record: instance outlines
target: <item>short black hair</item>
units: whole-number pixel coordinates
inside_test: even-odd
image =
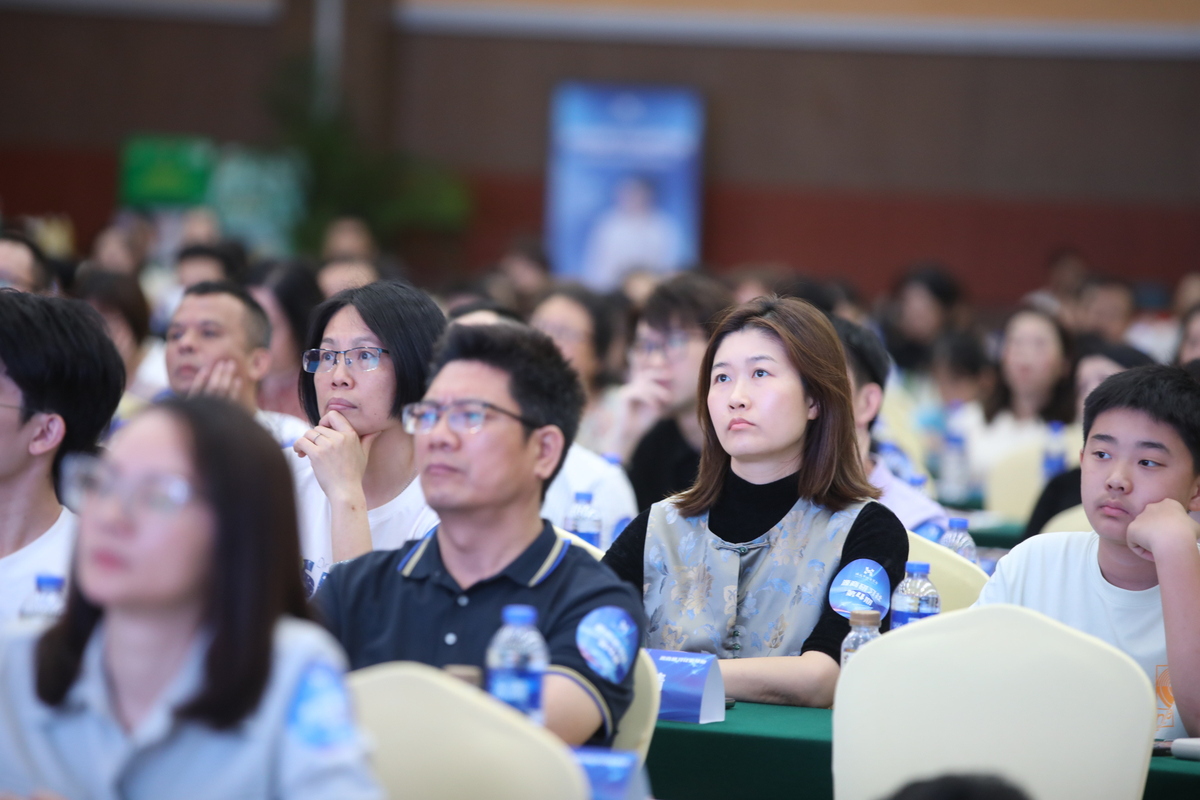
[[[1168,425],[1176,431],[1188,449],[1193,459],[1193,474],[1200,474],[1200,384],[1185,368],[1155,364],[1129,369],[1111,376],[1103,381],[1084,401],[1083,437],[1086,442],[1093,424],[1098,416],[1106,411],[1125,409],[1142,412],[1157,422]]]
[[[124,392],[126,377],[124,365],[97,312],[82,301],[23,293],[10,289],[0,290],[0,364],[22,393],[21,421],[26,422],[37,412],[57,414],[64,419],[66,432],[53,460],[53,476],[57,489],[62,458],[69,453],[92,453],[109,425]]]
[[[114,313],[121,317],[129,327],[136,342],[140,343],[150,335],[151,315],[149,306],[138,280],[134,276],[98,270],[88,270],[78,277],[71,287],[73,296],[90,304],[104,312]]]
[[[420,400],[424,393],[435,344],[446,328],[446,317],[428,294],[403,281],[385,280],[342,291],[325,301],[314,311],[305,349],[319,349],[328,323],[333,316],[347,306],[355,307],[368,328],[379,338],[384,349],[388,350],[396,378],[395,395],[390,415],[398,419],[405,405]],[[313,374],[303,371],[300,375],[300,399],[311,423],[316,426],[321,416],[317,401]]]
[[[203,397],[167,399],[139,413],[166,413],[185,427],[197,479],[195,489],[213,513],[216,528],[205,601],[205,623],[213,635],[205,657],[205,678],[201,691],[174,712],[177,719],[199,721],[219,730],[229,730],[256,709],[271,675],[275,624],[284,614],[304,619],[310,618],[299,566],[301,561],[292,476],[278,444],[244,409],[224,399]],[[73,574],[65,613],[38,641],[36,655],[38,697],[52,707],[62,704],[76,679],[87,644],[105,610],[85,597]]]
[[[896,286],[896,294],[907,285],[914,284],[920,285],[930,293],[944,310],[951,310],[962,298],[962,290],[960,284],[945,265],[937,261],[923,261],[912,264]]]
[[[886,386],[890,365],[890,359],[884,345],[873,332],[864,327],[839,317],[830,317],[844,350],[847,362],[859,388],[869,383],[875,383],[882,388]]]
[[[972,331],[947,331],[939,336],[933,343],[932,356],[934,362],[944,365],[951,375],[961,378],[965,377],[978,378],[990,367],[991,363],[981,337]]]
[[[585,400],[583,389],[577,374],[546,334],[526,326],[502,325],[469,326],[455,325],[449,329],[437,348],[430,374],[430,381],[449,363],[455,361],[476,361],[495,368],[508,374],[510,392],[525,418],[540,425],[554,425],[562,431],[565,440],[562,457],[552,473],[543,485],[543,493],[558,473],[577,434]]]
[[[1076,338],[1076,365],[1083,359],[1092,356],[1101,356],[1107,358],[1125,369],[1157,363],[1153,358],[1140,350],[1130,345],[1110,342],[1094,334],[1082,334]]]
[[[711,278],[695,272],[677,275],[659,284],[648,297],[642,315],[643,321],[656,331],[665,332],[674,326],[699,328],[707,336],[711,335],[722,312],[733,304],[734,299],[728,288]]]
[[[298,261],[281,260],[262,262],[251,270],[247,285],[261,287],[271,292],[279,304],[290,328],[293,340],[301,353],[309,327],[309,323],[315,309],[324,299],[315,275],[315,270],[308,264]]]
[[[271,327],[268,315],[262,307],[246,289],[232,281],[204,281],[186,289],[183,296],[207,296],[223,294],[231,296],[241,302],[247,312],[246,338],[250,348],[269,348],[271,339]]]
[[[9,242],[23,246],[29,251],[33,267],[33,291],[41,293],[49,289],[53,279],[53,273],[49,261],[40,246],[30,237],[18,231],[5,229],[0,231],[0,242]]]
[[[176,255],[176,264],[187,259],[200,258],[215,260],[220,264],[226,280],[237,282],[241,280],[245,271],[247,258],[244,246],[237,242],[231,241],[226,241],[216,244],[196,244],[183,247]]]

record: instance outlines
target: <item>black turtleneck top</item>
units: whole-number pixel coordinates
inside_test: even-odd
[[[756,539],[778,524],[798,501],[798,473],[768,484],[757,485],[747,482],[730,471],[720,496],[709,512],[709,530],[729,543],[740,544]],[[891,511],[879,503],[870,502],[862,509],[847,535],[839,564],[847,564],[860,558],[872,559],[883,566],[894,589],[904,577],[908,550],[907,532]],[[648,508],[632,521],[612,544],[603,560],[622,579],[632,584],[641,592],[643,587],[644,553],[649,512]],[[840,662],[841,643],[849,631],[849,622],[827,604],[818,622],[802,647],[802,652],[817,650]],[[889,619],[885,618],[881,630],[887,630]]]

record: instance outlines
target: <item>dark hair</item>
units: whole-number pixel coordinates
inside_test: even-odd
[[[936,261],[923,261],[912,265],[896,285],[896,294],[909,285],[920,285],[930,293],[944,310],[949,311],[962,299],[962,291],[958,282],[949,271],[944,264]]]
[[[1095,275],[1085,279],[1080,289],[1080,296],[1091,290],[1116,289],[1127,295],[1131,313],[1136,312],[1138,307],[1137,294],[1132,284],[1125,280],[1111,276]]]
[[[75,297],[95,306],[103,312],[116,313],[129,327],[136,342],[140,343],[150,335],[150,308],[137,279],[133,276],[96,270],[90,270],[79,276],[72,286],[72,292]]]
[[[441,310],[425,292],[401,281],[379,281],[361,287],[344,290],[325,301],[314,310],[305,349],[320,349],[326,327],[333,316],[347,306],[355,308],[368,328],[379,338],[383,348],[389,351],[396,378],[395,395],[390,415],[399,419],[403,406],[422,399],[435,343],[446,328],[446,320]],[[315,426],[320,419],[313,374],[302,371],[300,375],[300,399],[311,423]]]
[[[875,383],[882,388],[886,386],[890,365],[890,359],[884,345],[873,332],[864,327],[838,317],[830,317],[846,355],[846,361],[854,375],[855,381],[860,387],[869,383]]]
[[[198,481],[195,487],[214,515],[216,527],[205,602],[205,622],[213,637],[205,659],[205,682],[199,693],[176,711],[177,718],[201,721],[217,729],[230,729],[257,707],[271,673],[274,625],[285,613],[303,619],[310,618],[299,568],[300,554],[296,512],[291,474],[277,442],[242,409],[229,401],[208,397],[166,399],[140,413],[165,413],[186,429]],[[51,707],[61,705],[78,676],[86,645],[105,610],[84,596],[73,573],[64,615],[40,639],[37,646],[37,692],[40,699]]]
[[[949,331],[939,336],[934,342],[932,350],[933,361],[944,365],[953,376],[977,378],[983,375],[989,368],[991,364],[981,338],[974,331]]]
[[[603,371],[603,365],[609,352],[613,337],[613,314],[609,304],[603,296],[580,284],[563,284],[552,289],[537,303],[538,307],[553,297],[563,297],[575,303],[584,309],[592,325],[591,343],[597,363],[600,367],[598,374]]]
[[[1158,363],[1150,356],[1133,346],[1117,343],[1112,343],[1094,334],[1084,334],[1077,337],[1075,344],[1076,365],[1084,358],[1092,356],[1102,356],[1112,361],[1125,369]]]
[[[1024,315],[1036,316],[1051,325],[1058,338],[1064,359],[1068,367],[1051,388],[1050,397],[1038,412],[1043,421],[1073,422],[1075,415],[1074,381],[1073,376],[1075,363],[1072,337],[1057,318],[1043,310],[1030,306],[1023,306],[1008,317],[1003,328],[1004,332],[1017,317]],[[985,419],[990,423],[1003,410],[1009,408],[1012,402],[1012,391],[1001,369],[997,370],[997,377],[994,390],[984,403]]]
[[[218,262],[224,273],[224,279],[237,282],[241,280],[245,271],[246,263],[245,247],[234,241],[225,241],[217,244],[196,244],[183,247],[176,255],[176,264],[189,259],[210,259]]]
[[[309,322],[314,310],[324,299],[313,270],[306,264],[294,261],[261,262],[252,269],[247,282],[247,286],[259,286],[271,292],[279,304],[286,319],[299,354],[303,349],[304,340],[309,328]]]
[[[503,325],[451,326],[437,348],[431,369],[430,382],[449,363],[455,361],[473,361],[482,363],[507,373],[509,377],[509,391],[524,417],[542,426],[552,424],[561,430],[565,439],[562,457],[552,473],[543,485],[543,494],[560,470],[577,432],[585,400],[583,390],[577,375],[547,335],[528,326]]]
[[[231,281],[204,281],[186,289],[183,296],[207,296],[223,294],[231,296],[241,302],[246,312],[245,334],[248,345],[252,348],[266,348],[270,346],[271,330],[269,318],[262,307],[245,288]]]
[[[52,270],[49,262],[39,245],[30,237],[18,231],[12,230],[0,230],[0,242],[9,242],[23,246],[28,250],[32,263],[33,270],[32,279],[32,288],[34,292],[43,292],[50,288],[53,278]]]
[[[798,489],[799,496],[838,512],[854,502],[878,497],[880,492],[868,483],[859,458],[845,356],[834,327],[825,314],[807,302],[789,298],[759,298],[729,310],[718,323],[707,347],[699,376],[698,409],[704,440],[698,476],[694,484],[674,501],[684,516],[696,516],[710,509],[719,497],[730,469],[730,455],[722,448],[708,409],[709,380],[717,349],[728,334],[754,328],[779,341],[800,377],[806,395],[818,405],[819,415],[810,422],[805,434]]]
[[[1029,796],[1023,791],[1000,777],[987,775],[951,775],[930,779],[925,779],[911,782],[885,800],[1030,800]]]
[[[57,488],[62,458],[67,454],[95,452],[99,438],[107,429],[124,391],[126,376],[122,360],[106,331],[101,316],[92,308],[80,300],[47,297],[6,289],[0,292],[0,361],[22,394],[21,422],[25,423],[36,413],[45,412],[62,416],[66,430],[53,462],[53,475]]]
[[[698,328],[710,336],[716,326],[716,320],[733,302],[733,296],[725,286],[713,279],[697,273],[683,273],[660,283],[648,297],[641,318],[653,329],[664,332],[675,326],[686,328]]]
[[[1086,398],[1084,404],[1083,437],[1086,442],[1093,424],[1099,415],[1109,410],[1124,409],[1142,412],[1158,422],[1168,425],[1176,431],[1188,449],[1193,460],[1193,474],[1200,474],[1200,384],[1189,371],[1181,367],[1156,364],[1129,369],[1108,377]]]

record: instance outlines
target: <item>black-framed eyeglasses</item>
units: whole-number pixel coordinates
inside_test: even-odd
[[[382,355],[390,353],[386,349],[375,347],[360,347],[342,351],[319,349],[312,349],[305,351],[302,355],[302,368],[309,373],[329,372],[338,364],[339,358],[343,360],[348,369],[364,372],[372,371],[378,368]]]
[[[446,415],[448,427],[455,432],[473,434],[481,430],[487,418],[487,412],[492,411],[509,417],[532,429],[542,425],[518,414],[485,401],[466,399],[443,404],[432,401],[420,401],[406,405],[402,410],[402,423],[405,431],[410,434],[427,434],[433,430],[442,416]]]

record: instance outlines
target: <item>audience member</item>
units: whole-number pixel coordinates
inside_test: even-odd
[[[326,260],[352,260],[372,262],[378,258],[379,252],[374,237],[365,221],[357,217],[343,216],[333,220],[326,228],[321,251],[322,258]]]
[[[333,564],[373,550],[393,549],[430,531],[438,519],[426,504],[413,455],[413,436],[404,429],[400,410],[423,395],[434,344],[445,328],[445,317],[428,295],[404,283],[385,281],[341,292],[320,305],[313,314],[300,383],[301,400],[313,428],[296,442],[290,460],[297,491],[303,563],[309,595],[320,585]]]
[[[271,326],[265,311],[246,290],[233,282],[201,282],[187,289],[167,329],[166,363],[171,392],[179,396],[209,394],[224,397],[239,404],[265,428],[282,447],[289,447],[308,430],[307,422],[296,417],[259,408],[257,404],[258,384],[271,368]]]
[[[511,243],[496,265],[495,272],[505,280],[513,294],[513,306],[519,315],[526,317],[531,314],[536,303],[551,286],[551,278],[549,261],[543,244],[540,238],[535,236],[518,236]]]
[[[262,263],[251,270],[247,288],[267,314],[271,327],[271,368],[259,383],[257,402],[260,408],[302,418],[306,415],[300,402],[298,390],[301,370],[301,359],[313,311],[324,299],[313,272],[307,265],[298,262],[279,261]]]
[[[1136,297],[1133,288],[1128,282],[1113,278],[1096,277],[1085,281],[1080,291],[1074,330],[1081,334],[1095,334],[1111,343],[1123,343],[1137,311]]]
[[[632,697],[632,670],[643,628],[639,596],[581,548],[574,547],[538,514],[545,486],[555,478],[577,426],[584,399],[578,380],[552,342],[541,333],[511,325],[483,326],[452,325],[438,349],[425,399],[404,407],[404,427],[416,437],[416,457],[426,498],[441,520],[435,531],[397,551],[372,553],[335,567],[314,599],[328,625],[347,650],[354,669],[390,660],[415,660],[441,667],[451,663],[484,666],[487,646],[500,625],[502,608],[511,604],[527,604],[537,609],[537,626],[548,643],[550,660],[542,695],[546,727],[570,744],[608,744]],[[593,633],[607,641],[605,653],[592,650]]]
[[[951,331],[940,336],[934,343],[932,350],[932,374],[939,398],[944,407],[954,408],[967,404],[981,402],[994,391],[995,372],[981,338],[973,331]]]
[[[76,516],[61,504],[58,492],[62,461],[67,454],[92,452],[116,409],[126,380],[120,356],[104,331],[103,322],[93,310],[80,301],[41,297],[0,289],[0,624],[16,618],[22,603],[35,593],[37,575],[65,576],[75,539]]]
[[[893,306],[884,325],[885,341],[889,351],[907,381],[924,380],[930,367],[932,346],[935,340],[944,333],[955,328],[955,317],[962,299],[962,293],[958,282],[943,265],[935,262],[917,264],[909,270],[897,285],[893,293]],[[921,393],[910,386],[909,390],[917,394]]]
[[[857,448],[846,362],[837,335],[826,316],[809,304],[793,299],[761,298],[730,310],[721,318],[703,357],[699,413],[705,437],[699,476],[687,492],[655,503],[628,526],[603,559],[622,579],[643,590],[648,624],[647,647],[717,654],[726,694],[744,701],[827,707],[833,700],[842,644],[850,622],[833,609],[827,599],[837,566],[868,558],[886,573],[893,587],[903,578],[908,548],[906,529],[889,509],[870,500],[880,493],[867,482]]]
[[[982,405],[968,404],[958,409],[948,422],[964,434],[973,481],[983,481],[992,468],[1007,455],[1025,446],[1040,444],[1046,440],[1048,422],[1070,423],[1076,418],[1072,374],[1072,344],[1068,333],[1054,317],[1036,309],[1026,308],[1015,313],[1004,327],[998,375],[995,389]]]
[[[326,260],[317,273],[317,281],[325,298],[329,298],[345,290],[358,288],[380,280],[382,276],[376,263],[370,260],[356,257],[343,256]]]
[[[947,530],[949,519],[946,510],[924,493],[893,473],[884,460],[872,451],[872,429],[882,406],[890,365],[886,349],[876,335],[869,330],[840,318],[832,318],[832,322],[845,352],[851,396],[851,406],[859,456],[869,483],[881,492],[879,502],[890,509],[908,530],[932,534],[932,529]]]
[[[33,240],[18,232],[3,230],[0,234],[0,290],[10,288],[25,292],[40,293],[48,293],[53,286],[52,275],[45,257],[41,250]]]
[[[1135,348],[1121,344],[1111,344],[1098,337],[1086,336],[1080,338],[1077,346],[1079,357],[1075,372],[1077,407],[1077,418],[1082,420],[1085,400],[1105,379],[1126,369],[1153,364],[1154,360]],[[1044,488],[1028,520],[1022,540],[1041,533],[1046,524],[1057,514],[1081,504],[1081,467],[1073,467],[1050,479]]]
[[[295,563],[298,551],[291,483],[281,452],[244,412],[222,400],[172,399],[145,412],[116,434],[105,459],[74,456],[67,485],[80,510],[78,550],[64,616],[44,633],[32,626],[0,637],[0,790],[30,796],[158,798],[172,797],[382,798],[382,792],[369,771],[365,742],[354,727],[348,694],[343,685],[344,657],[326,632],[310,621]]]
[[[1200,357],[1200,303],[1186,310],[1180,318],[1179,327],[1179,347],[1174,362],[1179,365],[1185,364]]]
[[[1046,533],[1019,544],[999,564],[976,604],[1011,603],[1031,608],[1119,647],[1139,663],[1157,689],[1157,738],[1167,739],[1200,734],[1200,628],[1195,625],[1194,612],[1200,601],[1200,524],[1188,517],[1188,511],[1200,511],[1200,384],[1182,368],[1153,365],[1133,368],[1107,378],[1085,401],[1081,494],[1091,531]]]
[[[1046,286],[1028,294],[1022,300],[1022,304],[1039,309],[1056,318],[1068,329],[1073,329],[1077,303],[1080,291],[1089,273],[1088,265],[1082,254],[1071,246],[1062,246],[1051,251],[1045,262],[1048,281]]]
[[[630,381],[615,394],[613,420],[602,454],[626,464],[640,509],[689,487],[697,475],[703,436],[697,417],[697,383],[704,350],[718,315],[731,303],[729,291],[714,280],[695,274],[681,274],[659,285],[649,297],[632,348]]]

